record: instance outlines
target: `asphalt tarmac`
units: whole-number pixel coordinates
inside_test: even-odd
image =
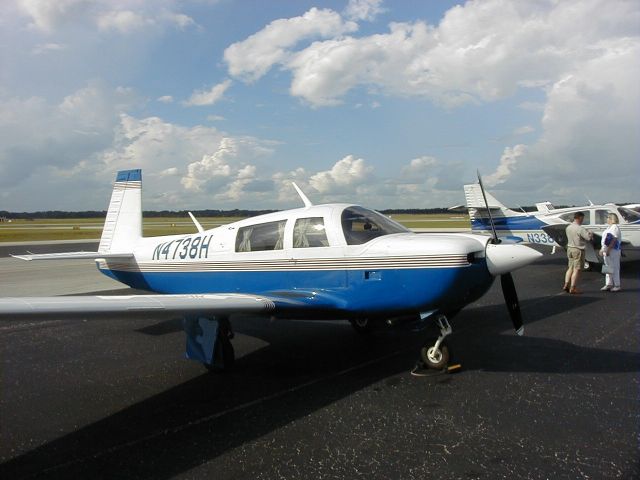
[[[466,307],[452,322],[454,333],[449,340],[455,360],[462,364],[461,372],[426,378],[410,375],[423,340],[436,337],[435,327],[426,331],[382,330],[368,336],[356,334],[346,322],[273,321],[252,317],[234,317],[236,366],[229,374],[208,374],[199,364],[183,359],[184,339],[179,321],[105,320],[6,321],[0,324],[1,384],[0,407],[0,478],[287,479],[365,479],[630,478],[640,478],[640,418],[639,265],[623,264],[623,292],[599,292],[603,277],[598,273],[585,273],[581,282],[585,294],[573,297],[560,291],[564,269],[563,255],[546,256],[535,264],[514,274],[527,330],[523,338],[513,333],[498,282],[481,300]],[[19,263],[16,259],[0,258],[0,296],[94,292],[130,293],[96,271],[90,261],[75,267],[64,261]]]

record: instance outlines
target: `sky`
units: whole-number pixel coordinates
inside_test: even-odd
[[[508,205],[531,205],[542,200],[565,206],[597,202],[639,202],[640,160],[640,3],[635,0],[485,0],[462,2],[439,0],[353,0],[331,1],[283,0],[3,0],[0,4],[0,211],[106,210],[116,171],[135,168],[143,169],[143,208],[149,210],[218,209],[286,209],[303,205],[290,183],[294,180],[314,203],[351,202],[375,208],[433,208],[464,203],[463,184],[473,182],[479,169],[488,190]]]

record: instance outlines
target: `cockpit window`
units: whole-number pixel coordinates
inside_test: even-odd
[[[622,207],[618,207],[618,211],[619,211],[621,216],[629,223],[635,222],[640,220],[640,213],[636,212],[635,211],[628,208]]]
[[[324,222],[322,217],[313,217],[311,218],[300,218],[296,220],[293,232],[293,248],[325,247],[329,245],[325,229]]]
[[[352,245],[363,244],[375,238],[386,235],[397,233],[405,233],[410,231],[408,229],[378,212],[360,207],[354,207],[345,208],[342,214],[341,220],[343,231],[347,244]]]
[[[239,228],[236,239],[236,252],[249,252],[254,251],[277,250],[283,249],[284,232],[287,220],[279,221],[253,225]]]

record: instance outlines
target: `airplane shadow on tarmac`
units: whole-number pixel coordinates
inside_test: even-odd
[[[239,358],[232,372],[220,375],[204,374],[178,385],[0,465],[0,477],[7,478],[42,476],[49,478],[136,478],[165,479],[186,472],[310,414],[377,382],[410,370],[425,337],[436,337],[435,329],[417,333],[404,330],[381,331],[366,337],[352,332],[349,326],[341,323],[283,322],[270,323],[264,319],[248,317],[235,325],[237,333],[265,339],[269,345]],[[508,331],[510,324],[504,304],[466,309],[454,320],[454,334],[449,341],[467,373],[479,370],[518,372],[581,373],[640,372],[640,354],[581,346],[563,340],[517,336]],[[539,308],[540,298],[521,302],[527,325],[544,320],[571,307],[576,298],[561,296],[545,303],[544,311]],[[180,322],[169,320],[141,329],[142,334],[160,335],[180,329]],[[447,376],[430,383],[435,392],[452,378]],[[582,303],[599,301],[585,296]]]

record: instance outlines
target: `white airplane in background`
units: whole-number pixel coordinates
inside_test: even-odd
[[[98,251],[16,256],[25,260],[94,259],[101,272],[131,287],[156,292],[150,295],[112,296],[84,296],[0,298],[0,319],[106,315],[182,316],[187,337],[187,356],[210,368],[215,365],[227,367],[234,361],[229,315],[250,313],[283,318],[349,319],[358,332],[369,330],[374,321],[409,316],[418,323],[432,317],[440,328],[440,335],[433,345],[425,345],[420,356],[426,366],[439,369],[446,367],[450,356],[444,338],[452,332],[448,319],[488,290],[496,276],[500,276],[509,313],[519,335],[523,330],[517,296],[510,272],[534,261],[541,254],[525,246],[497,243],[495,238],[469,234],[416,234],[378,212],[350,204],[315,205],[294,185],[305,205],[301,208],[258,216],[208,230],[193,219],[199,233],[144,238],[142,234],[141,169],[118,172]]]
[[[636,260],[640,259],[640,213],[628,208],[612,204],[593,205],[557,209],[549,202],[536,203],[536,212],[519,212],[508,208],[489,193],[484,191],[487,201],[485,205],[483,190],[479,184],[464,185],[466,204],[470,216],[472,232],[487,233],[492,231],[489,216],[492,217],[498,237],[518,243],[567,247],[566,226],[573,221],[574,215],[578,210],[585,214],[583,226],[594,234],[593,242],[587,245],[586,260],[592,263],[603,262],[597,253],[601,244],[601,235],[607,227],[607,215],[614,212],[618,217],[622,236],[623,261]]]

